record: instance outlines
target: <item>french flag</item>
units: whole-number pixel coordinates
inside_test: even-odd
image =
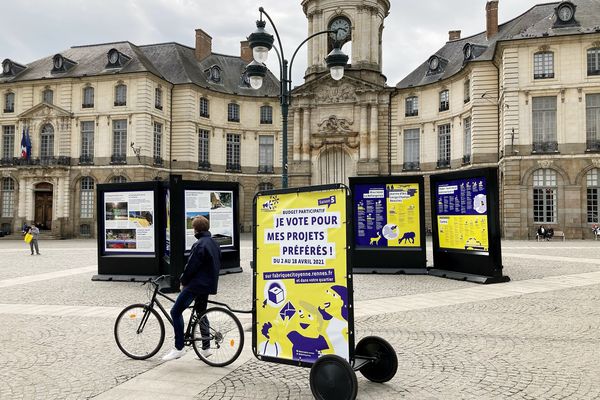
[[[28,128],[23,128],[23,131],[21,143],[21,158],[27,160],[29,160],[31,155],[31,142],[29,134],[29,128],[27,127]]]

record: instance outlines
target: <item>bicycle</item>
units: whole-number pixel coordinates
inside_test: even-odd
[[[209,300],[208,303],[217,305],[222,307],[210,307],[200,314],[196,309],[196,305],[189,307],[192,311],[187,326],[184,337],[184,346],[192,346],[199,359],[211,366],[222,367],[230,364],[238,358],[242,350],[244,342],[244,333],[240,321],[233,313],[248,313],[252,311],[243,311],[231,309],[227,304]],[[163,345],[165,337],[165,326],[160,314],[156,311],[155,306],[159,309],[171,325],[173,324],[171,317],[160,302],[158,296],[162,297],[174,303],[176,300],[166,295],[159,290],[159,281],[171,275],[163,275],[145,282],[141,286],[149,284],[148,289],[149,302],[145,304],[133,304],[123,309],[118,316],[114,328],[114,334],[117,345],[124,354],[133,359],[140,360],[148,359],[156,354]],[[209,350],[211,354],[205,356],[201,350]]]

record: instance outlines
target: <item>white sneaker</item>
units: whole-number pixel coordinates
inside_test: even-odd
[[[200,355],[205,358],[207,358],[211,356],[213,354],[211,350],[209,349],[203,349],[201,350],[200,351]]]
[[[163,361],[168,361],[180,358],[186,354],[185,348],[184,348],[180,350],[173,348],[165,355],[162,358]]]

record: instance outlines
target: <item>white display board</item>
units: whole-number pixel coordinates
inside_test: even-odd
[[[155,252],[154,219],[155,214],[154,205],[154,191],[130,191],[128,192],[105,192],[104,197],[104,252],[133,253],[151,253]]]
[[[186,250],[190,250],[192,245],[196,240],[192,226],[192,221],[195,217],[200,215],[206,217],[210,223],[210,231],[212,236],[221,247],[232,247],[234,244],[234,216],[233,191],[199,190],[185,190],[184,194],[185,204]]]

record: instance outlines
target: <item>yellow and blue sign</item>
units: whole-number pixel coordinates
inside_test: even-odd
[[[419,183],[384,183],[379,184],[357,184],[353,187],[354,205],[355,247],[370,247],[374,248],[397,247],[421,247],[421,240],[420,229],[421,225],[420,214]]]
[[[325,354],[336,354],[350,362],[352,312],[351,301],[351,284],[348,279],[346,190],[342,186],[329,189],[288,193],[257,195],[255,202],[255,262],[256,274],[254,282],[255,302],[254,349],[256,356],[269,361],[309,365]]]

